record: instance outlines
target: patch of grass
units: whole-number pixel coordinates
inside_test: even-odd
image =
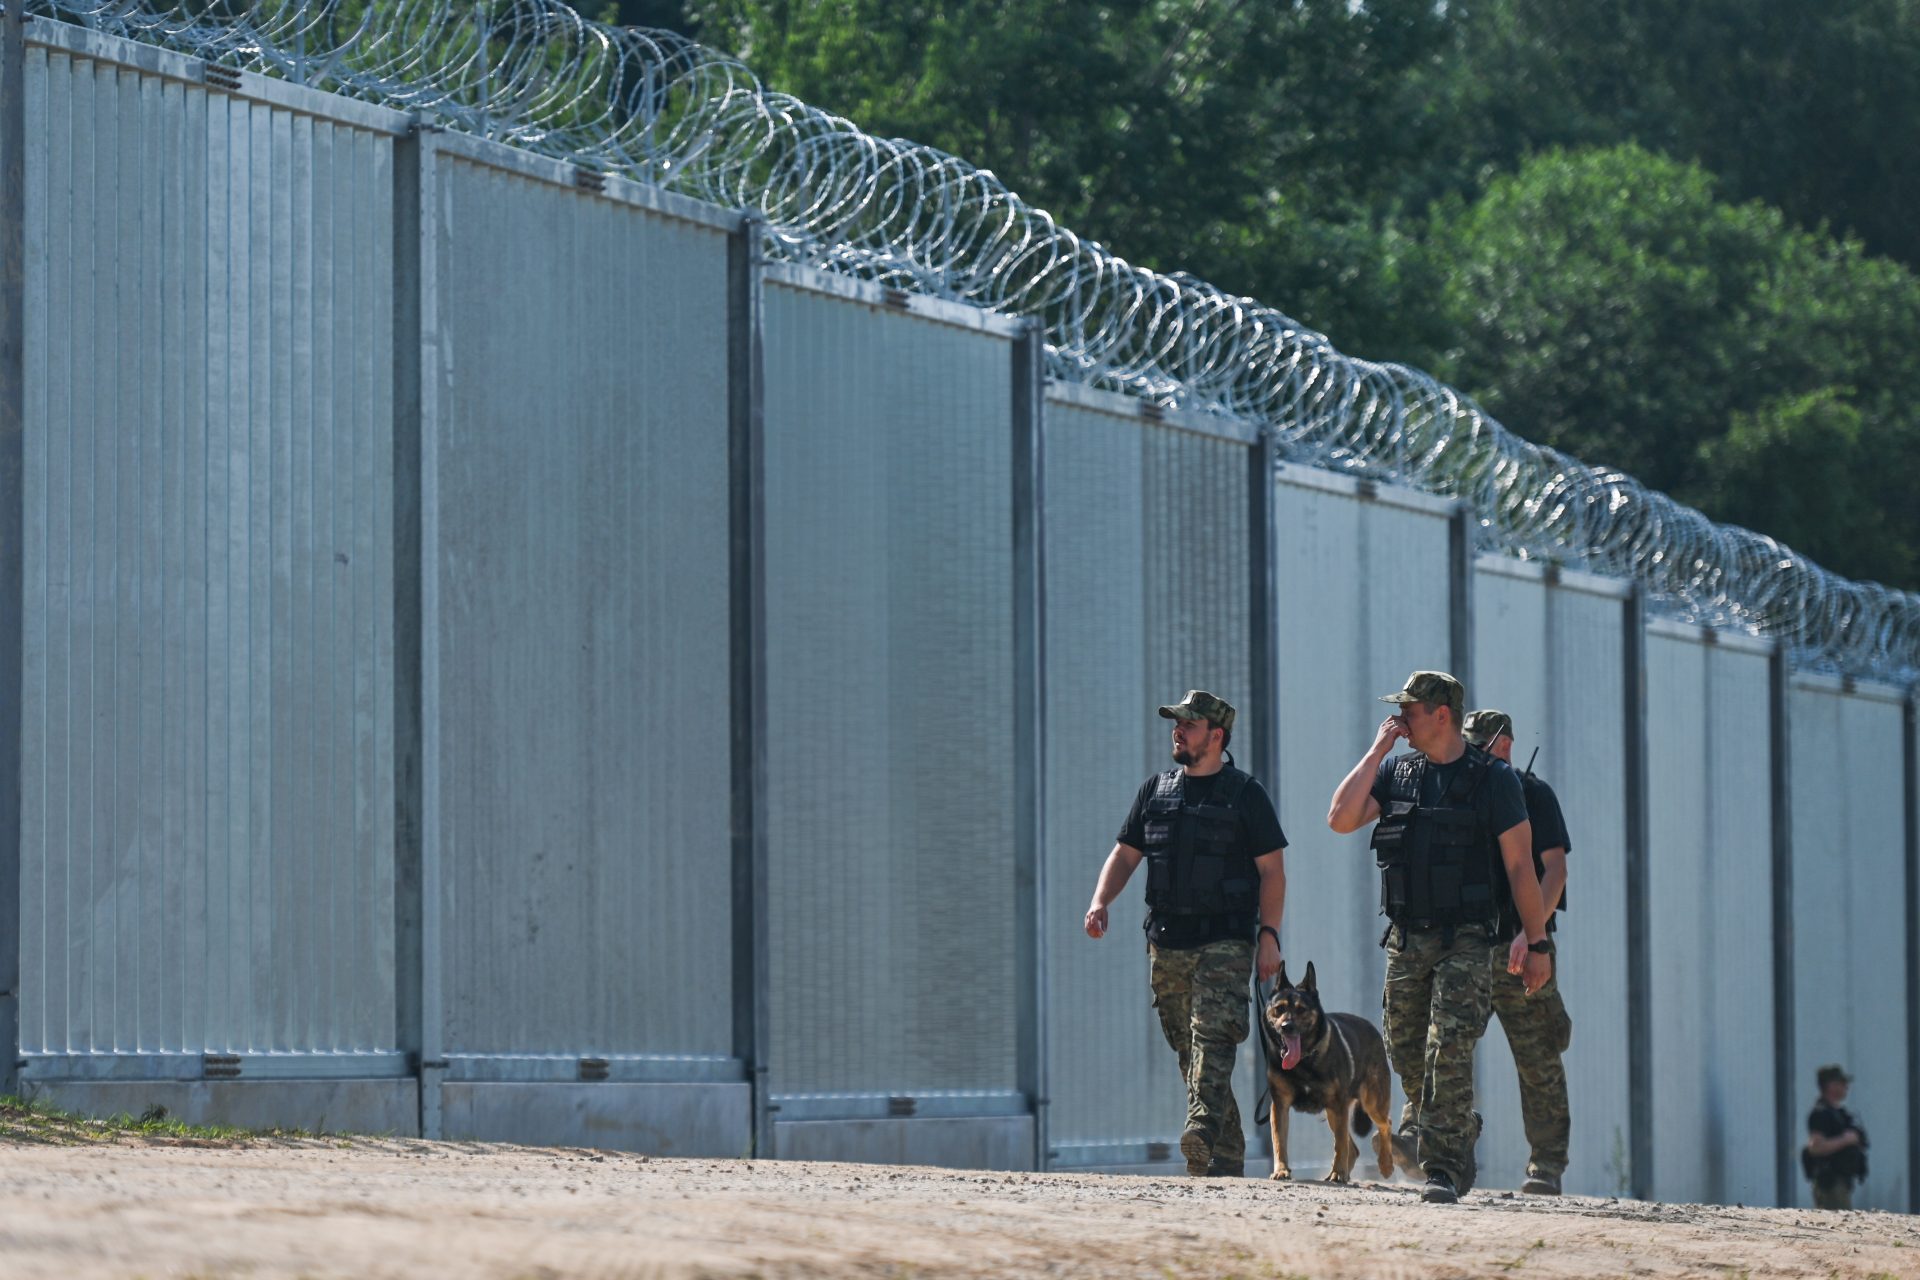
[[[186,1145],[234,1145],[260,1137],[312,1137],[303,1131],[289,1130],[254,1131],[228,1125],[192,1125],[169,1117],[164,1107],[154,1106],[138,1117],[124,1113],[102,1119],[65,1111],[43,1100],[6,1096],[0,1098],[0,1142],[77,1146],[131,1139],[154,1143]]]
[[[1513,1259],[1497,1264],[1502,1270],[1511,1272],[1521,1267],[1532,1253],[1545,1248],[1544,1239],[1539,1239],[1524,1251]]]

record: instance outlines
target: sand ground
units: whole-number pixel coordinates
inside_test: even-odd
[[[376,1139],[281,1138],[220,1142],[119,1137],[80,1146],[0,1140],[0,1276],[13,1277],[566,1277],[814,1276],[1303,1277],[1858,1277],[1920,1277],[1920,1218],[1872,1212],[1832,1214],[1477,1193],[1456,1207],[1421,1205],[1412,1183],[1353,1185],[1123,1176],[958,1172],[928,1168],[654,1158],[602,1151]]]

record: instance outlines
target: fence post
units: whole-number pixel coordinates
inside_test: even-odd
[[[1280,794],[1278,660],[1276,484],[1277,445],[1272,427],[1264,424],[1249,451],[1248,496],[1250,595],[1250,753],[1272,795]]]
[[[1903,783],[1905,823],[1906,891],[1905,931],[1907,1062],[1909,1081],[1920,1073],[1920,687],[1909,688],[1903,711]],[[1920,1213],[1920,1105],[1910,1099],[1908,1111],[1908,1163],[1909,1212]]]
[[[1775,1120],[1777,1129],[1776,1154],[1776,1200],[1781,1207],[1792,1204],[1797,1168],[1793,1084],[1795,1048],[1792,803],[1791,784],[1790,668],[1785,644],[1776,644],[1769,658],[1770,779],[1772,837],[1771,846]]]
[[[24,512],[25,168],[24,12],[17,0],[10,0],[0,18],[0,931],[11,940],[0,952],[0,1076],[0,1090],[9,1095],[18,1093],[21,962],[17,924],[20,917],[22,715],[24,644]]]
[[[1027,322],[1012,344],[1012,495],[1014,704],[1010,711],[1014,737],[1014,958],[1018,997],[1016,1016],[1017,1088],[1027,1096],[1034,1120],[1034,1169],[1045,1170],[1050,1164],[1045,928],[1046,895],[1045,862],[1045,529],[1044,332],[1038,322]]]
[[[1475,556],[1473,529],[1476,518],[1472,508],[1464,501],[1456,501],[1448,523],[1449,532],[1450,602],[1449,660],[1451,672],[1466,688],[1468,709],[1479,704],[1473,680],[1473,583]]]
[[[394,597],[395,674],[394,769],[395,773],[394,932],[397,1041],[417,1078],[420,1135],[437,1138],[441,1131],[440,1087],[446,1071],[440,984],[438,837],[437,489],[438,385],[440,350],[437,310],[437,221],[433,212],[437,129],[417,123],[395,143],[394,176]]]
[[[1626,832],[1625,867],[1627,948],[1626,973],[1629,992],[1650,991],[1652,973],[1649,905],[1650,833],[1648,754],[1646,607],[1644,586],[1634,583],[1623,611]],[[1654,1187],[1653,1064],[1653,1028],[1650,1002],[1644,999],[1629,1000],[1628,1029],[1630,1195],[1637,1199],[1652,1200]]]
[[[775,1155],[769,1095],[770,967],[765,808],[767,789],[766,716],[764,391],[762,222],[749,216],[730,234],[728,256],[728,327],[730,538],[730,614],[733,1050],[749,1076],[753,1154],[762,1159]]]

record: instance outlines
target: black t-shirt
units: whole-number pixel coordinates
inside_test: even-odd
[[[1823,1100],[1816,1103],[1809,1116],[1807,1124],[1809,1132],[1827,1138],[1836,1138],[1855,1125],[1845,1108],[1830,1104]]]
[[[1182,916],[1158,921],[1150,910],[1144,927],[1153,944],[1170,949],[1192,949],[1212,942],[1248,938],[1252,928],[1244,918],[1229,916]],[[1253,859],[1288,845],[1269,795],[1257,779],[1250,779],[1235,804],[1243,823],[1244,854]],[[1145,849],[1145,808],[1155,793],[1159,775],[1151,776],[1140,786],[1117,840],[1135,850]],[[1208,802],[1220,774],[1187,776],[1184,781],[1184,800],[1189,806]]]
[[[1545,875],[1544,852],[1557,847],[1571,853],[1571,844],[1560,805],[1551,787],[1542,780],[1524,772],[1520,775],[1525,803],[1532,826],[1532,850],[1536,881]],[[1550,932],[1554,930],[1558,911],[1567,902],[1564,889],[1561,902],[1549,915],[1547,927]],[[1506,922],[1509,929],[1517,931],[1520,926],[1517,914]]]

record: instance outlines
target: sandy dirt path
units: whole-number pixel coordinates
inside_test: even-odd
[[[534,1280],[556,1277],[820,1276],[1295,1277],[1841,1277],[1920,1277],[1920,1219],[1890,1214],[1730,1209],[1478,1193],[1456,1207],[1422,1206],[1411,1184],[1340,1186],[1154,1177],[1007,1174],[832,1164],[651,1159],[622,1153],[391,1140],[280,1139],[218,1144],[123,1140],[82,1147],[0,1142],[0,1275],[7,1277],[475,1277]]]

